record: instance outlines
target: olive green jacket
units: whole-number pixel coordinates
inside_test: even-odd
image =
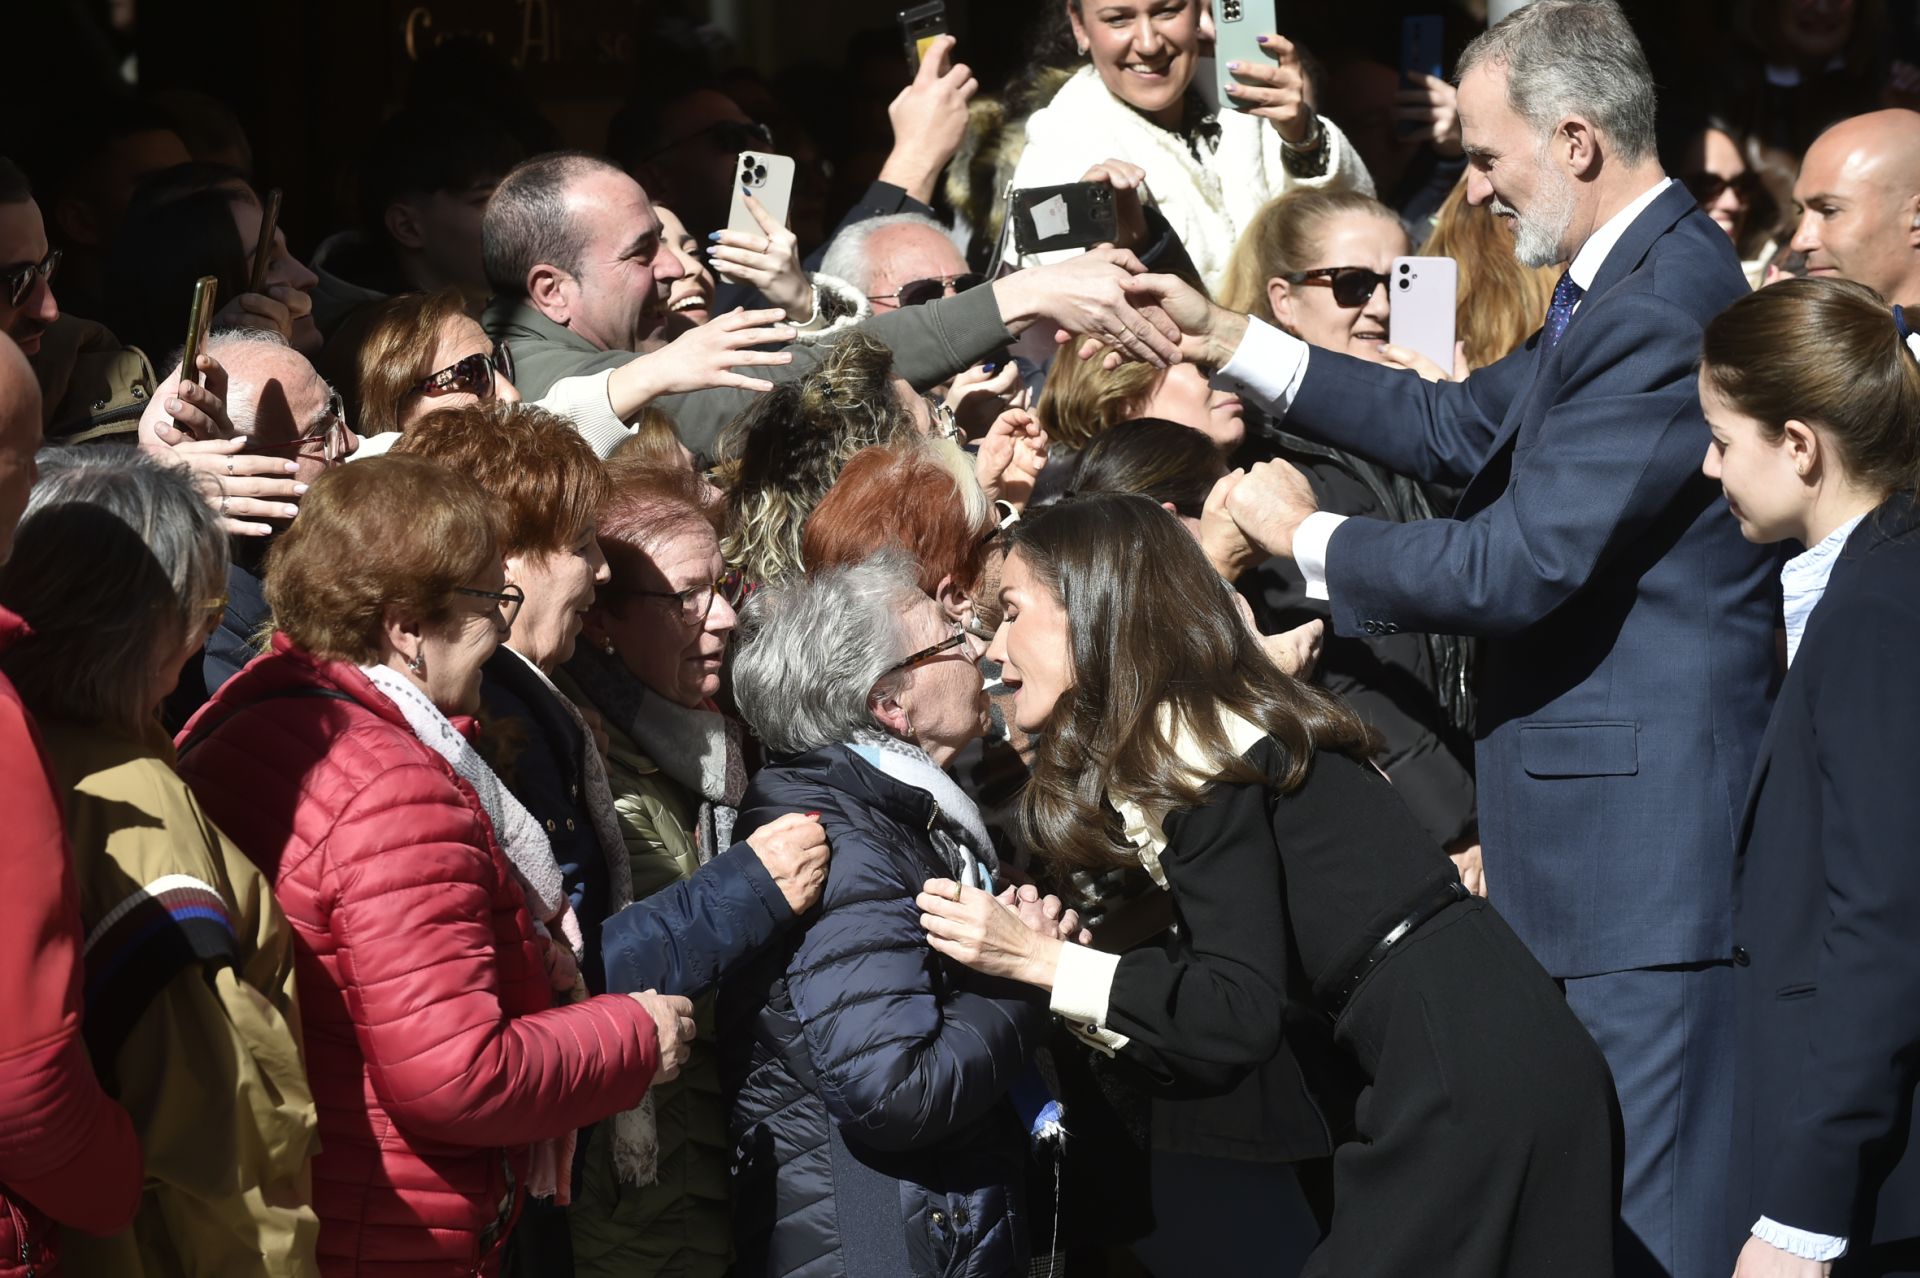
[[[719,1076],[711,995],[695,1003],[699,1034],[678,1080],[653,1087],[658,1131],[659,1174],[655,1185],[636,1187],[616,1180],[607,1124],[595,1129],[569,1214],[578,1278],[724,1278],[732,1257],[727,1107]],[[699,798],[663,773],[618,726],[609,722],[609,780],[626,841],[636,902],[691,875],[699,868],[692,834]]]

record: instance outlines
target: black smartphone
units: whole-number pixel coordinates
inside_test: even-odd
[[[933,42],[941,35],[951,31],[945,0],[929,0],[924,3],[902,10],[898,14],[910,76],[917,75],[921,64]]]
[[[1445,78],[1444,45],[1444,20],[1440,14],[1408,15],[1402,20],[1400,59],[1401,84],[1405,87],[1416,87],[1423,83],[1422,77]],[[1399,136],[1406,137],[1420,132],[1418,125],[1407,121],[1398,121],[1396,127]]]
[[[248,292],[256,294],[263,292],[268,269],[272,259],[277,227],[283,196],[281,189],[275,188],[269,191],[263,207],[259,235],[250,271]]]
[[[1104,183],[1083,182],[1013,191],[1010,206],[1017,252],[1023,256],[1062,249],[1087,248],[1117,239],[1117,217],[1112,188]]]

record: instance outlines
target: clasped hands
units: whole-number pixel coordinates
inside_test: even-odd
[[[1010,886],[997,895],[947,879],[930,879],[915,900],[931,949],[984,974],[1016,980],[1042,988],[1051,988],[1063,943],[1090,944],[1092,934],[1082,927],[1078,914],[1054,896],[1042,896],[1033,885]]]

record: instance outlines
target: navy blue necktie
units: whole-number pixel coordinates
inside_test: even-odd
[[[1574,310],[1584,293],[1584,289],[1574,282],[1569,272],[1563,273],[1554,290],[1544,327],[1543,340],[1548,351],[1554,348],[1563,335],[1572,317]]]

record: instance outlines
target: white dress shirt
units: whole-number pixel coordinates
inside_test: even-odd
[[[1245,338],[1216,376],[1245,390],[1271,412],[1284,417],[1304,381],[1311,345],[1252,317]],[[1567,271],[1583,292],[1591,287],[1602,265],[1626,230],[1674,180],[1665,177],[1615,214],[1585,241]],[[1291,549],[1293,559],[1304,578],[1306,598],[1327,599],[1326,560],[1331,537],[1347,516],[1321,511],[1309,515],[1296,531]]]
[[[1792,663],[1812,611],[1822,598],[1834,564],[1852,532],[1865,516],[1864,513],[1843,523],[1815,546],[1788,560],[1781,571],[1788,664]]]

